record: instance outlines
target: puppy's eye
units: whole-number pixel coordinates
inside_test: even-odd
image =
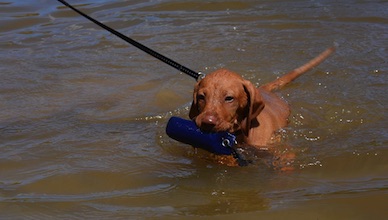
[[[201,94],[198,94],[197,96],[197,100],[200,101],[201,100],[205,100],[205,96]]]
[[[225,102],[233,102],[234,101],[234,97],[230,96],[226,96],[228,97],[225,97]]]

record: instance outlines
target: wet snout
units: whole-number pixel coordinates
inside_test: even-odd
[[[211,112],[204,112],[197,117],[197,124],[200,128],[200,129],[204,131],[209,132],[215,131],[215,127],[217,126],[218,122],[219,121],[217,115]]]

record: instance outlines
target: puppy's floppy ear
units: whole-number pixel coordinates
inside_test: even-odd
[[[241,123],[241,129],[244,135],[248,136],[251,125],[253,120],[256,120],[257,115],[258,116],[265,106],[264,101],[263,103],[262,97],[259,91],[250,81],[246,80],[243,81],[243,86],[245,91],[247,95],[247,107],[246,105],[247,110],[245,112],[246,114]]]
[[[199,86],[199,83],[201,82],[197,82],[194,88],[193,97],[193,99],[189,113],[189,118],[192,119],[199,115],[200,114],[197,100],[197,94]]]

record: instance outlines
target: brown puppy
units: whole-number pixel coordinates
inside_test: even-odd
[[[274,132],[287,125],[287,120],[290,113],[290,109],[287,103],[272,92],[277,90],[312,68],[316,66],[328,57],[335,49],[333,47],[326,50],[318,56],[304,65],[269,83],[257,88],[249,81],[245,80],[239,75],[230,71],[225,69],[221,69],[207,75],[195,85],[192,104],[190,110],[189,117],[194,120],[198,127],[205,131],[213,132],[224,131],[236,134],[238,142],[257,147],[270,147],[273,142],[272,139]]]

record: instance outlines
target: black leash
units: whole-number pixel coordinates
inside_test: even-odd
[[[161,54],[132,39],[115,30],[104,24],[96,20],[75,8],[64,0],[57,0],[60,2],[84,17],[88,19],[99,26],[113,34],[127,42],[141,50],[169,65],[180,71],[189,75],[197,80],[203,77],[204,75],[200,72],[196,72],[180,64]]]
[[[136,41],[111,28],[108,26],[98,21],[79,10],[75,8],[64,0],[57,0],[84,17],[106,30],[132,45],[154,57],[167,64],[182,72],[187,74],[197,80],[202,79],[205,75],[200,72],[196,72],[180,64],[161,54]],[[236,148],[232,147],[232,154],[235,159],[237,159],[239,166],[247,166],[249,162],[242,157],[242,155],[237,152]]]

